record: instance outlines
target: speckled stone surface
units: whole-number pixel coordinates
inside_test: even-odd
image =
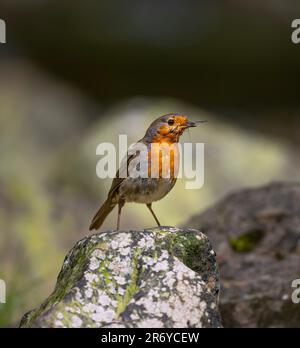
[[[170,327],[221,327],[221,321],[218,309],[219,275],[215,259],[215,255],[206,236],[195,229],[180,229],[172,227],[163,227],[146,230],[124,231],[110,231],[89,236],[78,242],[66,257],[54,291],[42,305],[26,314],[21,321],[21,327],[153,327],[157,328]]]
[[[275,182],[259,187],[239,190],[230,194],[206,211],[190,219],[186,224],[199,228],[208,236],[217,254],[217,259],[221,275],[221,286],[220,309],[223,327],[282,328],[300,327],[300,304],[295,304],[292,299],[293,290],[292,282],[300,277],[300,183],[288,182]]]

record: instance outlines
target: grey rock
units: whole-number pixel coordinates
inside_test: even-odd
[[[216,253],[221,275],[220,310],[224,327],[300,327],[300,306],[292,302],[292,280],[300,278],[300,183],[282,183],[278,182],[259,188],[241,190],[226,197],[212,208],[199,215],[192,218],[187,224],[201,229],[209,238]]]
[[[21,322],[21,327],[177,327],[221,327],[221,321],[218,309],[219,275],[214,253],[206,236],[194,229],[178,229],[171,226],[146,230],[124,231],[111,231],[92,235],[83,239],[76,244],[66,257],[54,291],[41,306],[25,315]]]

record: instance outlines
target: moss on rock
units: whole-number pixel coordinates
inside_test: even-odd
[[[260,230],[256,229],[247,232],[235,238],[230,238],[229,242],[233,250],[237,252],[247,252],[251,251],[257,246],[264,236],[264,232]]]
[[[96,234],[79,241],[66,257],[54,291],[41,306],[25,315],[21,323],[21,327],[208,327],[217,327],[221,325],[217,304],[218,283],[219,277],[214,253],[206,237],[197,230],[163,227],[138,231],[114,231]]]

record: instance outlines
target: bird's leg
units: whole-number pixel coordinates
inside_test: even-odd
[[[122,206],[123,208],[125,202],[122,200],[123,201],[119,201],[118,206],[118,213],[117,226],[117,230],[119,230],[120,224],[121,214]]]
[[[154,218],[156,222],[159,227],[161,226],[159,221],[154,212],[152,208],[152,204],[150,203],[148,204],[146,204],[151,213]]]

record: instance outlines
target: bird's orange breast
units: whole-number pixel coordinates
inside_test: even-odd
[[[179,141],[179,136],[183,133],[181,132],[170,132],[170,130],[168,126],[161,126],[159,129],[158,133],[156,134],[152,140],[153,143],[157,143],[161,144],[165,143],[167,144],[171,144],[175,143]]]
[[[148,153],[148,173],[149,177],[168,178],[173,178],[177,177],[179,165],[180,157],[177,143],[168,143],[164,141],[160,143],[151,143],[151,149]]]

